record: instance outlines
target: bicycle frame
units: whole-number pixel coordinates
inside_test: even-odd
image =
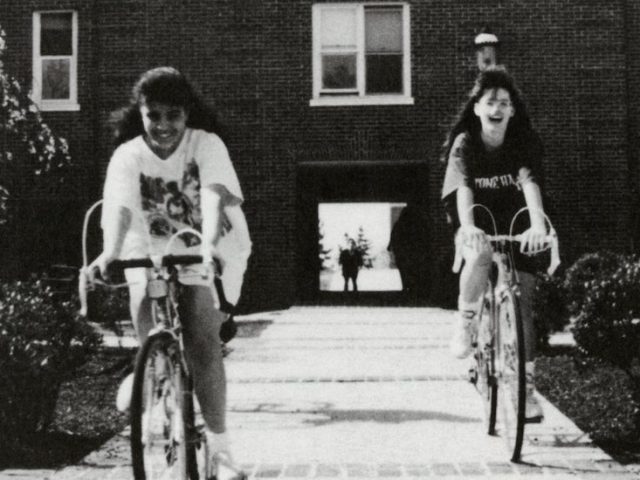
[[[211,465],[208,458],[206,439],[198,429],[194,409],[193,382],[186,359],[183,332],[179,309],[179,291],[182,287],[179,281],[178,265],[204,264],[206,271],[194,273],[203,280],[213,283],[219,302],[218,309],[231,315],[235,306],[227,301],[219,274],[219,266],[214,259],[204,259],[199,255],[170,255],[172,247],[179,236],[188,233],[198,236],[202,242],[201,233],[189,227],[175,232],[169,239],[163,254],[127,260],[116,260],[109,265],[115,269],[144,268],[151,272],[146,282],[146,297],[150,300],[152,325],[138,353],[135,368],[131,411],[132,421],[131,439],[134,476],[138,478],[146,478],[145,455],[147,441],[152,437],[147,436],[151,424],[142,421],[151,410],[145,411],[144,389],[148,378],[145,370],[150,371],[154,383],[157,358],[148,363],[150,356],[159,351],[168,358],[171,369],[177,376],[174,386],[181,399],[173,412],[177,417],[171,417],[168,431],[161,433],[172,440],[168,450],[165,445],[164,455],[177,455],[166,459],[172,469],[176,465],[185,466],[188,470],[187,477],[193,478],[198,475],[199,463],[203,466],[205,472],[209,472]],[[81,315],[87,315],[87,290],[99,283],[111,288],[123,287],[129,284],[111,285],[91,278],[89,270],[86,237],[89,217],[103,201],[99,201],[87,211],[83,229],[83,263],[79,278],[79,295],[81,303]],[[204,458],[201,463],[196,458],[196,449]],[[180,477],[185,478],[185,472],[181,470]],[[152,243],[149,236],[149,248]],[[151,440],[152,448],[156,444]]]
[[[487,420],[488,432],[491,436],[496,433],[497,405],[501,403],[503,410],[501,434],[506,440],[514,462],[519,461],[524,438],[526,393],[525,384],[525,334],[519,305],[520,285],[517,271],[513,262],[513,243],[525,241],[523,235],[513,235],[512,231],[516,217],[527,209],[521,209],[512,220],[509,235],[485,235],[492,248],[491,259],[495,274],[490,275],[482,302],[482,307],[478,316],[478,327],[471,344],[475,347],[474,363],[470,371],[470,380],[482,395],[485,406],[485,416]],[[549,226],[549,233],[545,238],[546,246],[551,248],[551,260],[547,273],[552,274],[560,263],[557,236],[548,218],[544,214],[545,220]],[[462,264],[462,240],[459,236],[456,240],[456,251],[453,269],[456,273],[460,271]],[[490,211],[481,205],[475,205],[470,208],[482,207],[487,211],[495,228],[495,222]]]

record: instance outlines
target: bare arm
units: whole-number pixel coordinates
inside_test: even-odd
[[[545,229],[545,224],[544,214],[541,191],[539,187],[535,182],[531,181],[523,184],[523,190],[530,217],[531,226],[537,229]]]
[[[526,204],[529,210],[531,226],[528,230],[524,232],[524,240],[521,244],[521,251],[533,253],[544,248],[546,234],[545,219],[543,207],[542,196],[539,186],[532,180],[523,184],[522,188],[525,198]]]
[[[212,255],[216,256],[215,242],[216,242],[220,233],[220,219],[221,197],[219,193],[214,186],[208,186],[201,189],[202,234],[202,253],[203,257],[211,258]]]
[[[122,206],[118,206],[115,210],[114,214],[106,216],[103,225],[103,251],[99,257],[92,263],[92,267],[98,267],[103,278],[108,278],[108,267],[111,262],[119,257],[126,234],[131,224],[132,216],[131,210]],[[91,273],[94,268],[90,268]]]
[[[224,208],[224,212],[232,227],[237,233],[236,237],[239,243],[241,255],[246,259],[250,256],[252,248],[252,243],[250,237],[247,221],[243,211],[240,205],[232,205]]]
[[[456,192],[457,210],[460,223],[460,234],[463,242],[479,252],[483,250],[486,243],[485,233],[475,225],[472,207],[474,204],[474,195],[472,189],[467,186],[459,186]]]

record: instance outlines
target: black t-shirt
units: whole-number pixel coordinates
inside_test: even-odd
[[[510,223],[516,213],[526,205],[522,187],[525,183],[533,181],[540,185],[542,177],[541,167],[542,147],[537,136],[531,135],[524,141],[512,141],[495,150],[486,150],[481,141],[475,142],[468,133],[462,133],[456,137],[450,152],[443,187],[442,198],[456,228],[459,226],[456,203],[456,193],[459,187],[466,186],[472,189],[474,196],[474,203],[483,205],[489,209],[495,218],[498,234],[508,234]],[[475,208],[474,213],[475,224],[489,234],[495,233],[489,217],[481,208]],[[528,226],[528,215],[524,213],[518,216],[526,218],[526,223],[519,222],[514,233],[518,233]]]
[[[510,224],[516,213],[527,204],[521,187],[528,182],[542,183],[542,170],[541,163],[543,152],[541,141],[534,133],[522,138],[505,142],[501,147],[495,150],[487,150],[480,140],[476,141],[467,133],[462,133],[456,137],[450,152],[443,186],[442,197],[448,214],[455,228],[460,226],[457,210],[456,193],[459,187],[466,186],[472,189],[474,196],[474,203],[482,205],[492,213],[496,224],[496,232],[490,217],[483,208],[474,208],[474,224],[489,234],[510,234]],[[512,234],[521,233],[530,226],[528,212],[523,212],[518,216]],[[516,263],[519,269],[530,270],[528,257],[517,259]]]

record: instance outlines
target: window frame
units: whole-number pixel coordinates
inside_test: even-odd
[[[64,9],[58,10],[41,10],[33,12],[33,34],[32,57],[33,74],[32,91],[32,99],[42,111],[77,111],[81,109],[78,103],[77,61],[78,57],[78,13],[76,10]],[[66,13],[72,13],[72,55],[41,55],[41,16],[44,14],[63,14]],[[44,59],[69,59],[69,99],[43,99],[41,82],[42,76],[42,64]]]
[[[313,91],[309,106],[407,105],[414,105],[414,100],[412,96],[411,74],[410,9],[408,4],[404,2],[350,2],[346,3],[317,3],[312,5],[312,57]],[[403,40],[402,73],[403,93],[367,94],[365,90],[366,86],[365,41],[365,9],[370,7],[402,7],[402,30]],[[343,91],[335,91],[333,96],[331,90],[322,89],[321,12],[326,9],[345,10],[356,10],[356,90],[353,94]]]

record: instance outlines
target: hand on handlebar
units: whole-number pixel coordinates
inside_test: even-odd
[[[201,254],[204,263],[210,262],[214,264],[215,269],[219,274],[223,271],[225,264],[223,259],[218,251],[215,247],[210,245],[206,245],[203,243],[200,254]]]
[[[463,244],[468,246],[477,252],[482,252],[488,248],[488,242],[486,234],[483,230],[479,228],[474,225],[465,225],[460,227],[459,232],[460,238]]]
[[[528,255],[532,255],[543,251],[548,245],[547,233],[545,227],[531,227],[521,234],[522,239],[520,243],[520,252]]]
[[[87,267],[87,273],[89,281],[93,282],[98,279],[97,274],[99,274],[102,279],[108,282],[110,278],[109,265],[118,258],[105,252],[103,252]]]

